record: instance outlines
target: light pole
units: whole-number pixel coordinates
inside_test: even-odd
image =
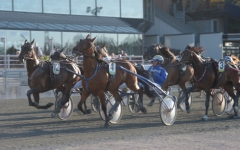
[[[7,87],[6,83],[7,85],[6,80],[7,82],[6,77],[7,79],[6,74],[7,76],[6,67],[6,38],[1,38],[1,42],[5,43],[4,44],[4,71],[5,77],[4,75],[5,84],[5,94],[6,92],[7,89],[6,88]]]
[[[51,45],[50,49],[51,47],[50,52],[50,56],[53,49],[53,39],[49,39],[49,44]]]

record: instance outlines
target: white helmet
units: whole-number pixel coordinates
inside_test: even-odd
[[[153,60],[164,61],[164,58],[160,55],[155,55],[153,58]]]

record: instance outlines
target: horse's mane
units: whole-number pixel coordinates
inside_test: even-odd
[[[160,49],[161,53],[165,56],[164,57],[172,59],[176,58],[175,57],[175,56],[170,50],[168,47],[161,47]]]

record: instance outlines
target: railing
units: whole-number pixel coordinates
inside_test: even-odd
[[[25,70],[26,68],[26,64],[24,64],[20,63],[18,59],[18,55],[6,55],[6,69],[9,70],[19,70],[20,67],[20,70]],[[142,56],[123,56],[123,58],[125,58],[129,60],[130,62],[139,63],[144,65],[145,64],[150,64],[146,62],[145,62]],[[4,70],[5,66],[4,61],[5,63],[4,59],[4,55],[0,55],[0,70]],[[81,56],[76,58],[75,57],[75,61],[78,63],[82,63],[83,57]]]

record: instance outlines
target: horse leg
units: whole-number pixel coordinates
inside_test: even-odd
[[[233,86],[231,82],[226,83],[228,84],[223,85],[224,90],[225,90],[228,94],[234,101],[233,108],[235,113],[233,117],[233,118],[237,117],[238,113],[238,99],[236,95],[235,96]],[[227,100],[227,104],[228,103],[231,101]],[[235,110],[235,106],[237,106],[236,108]]]
[[[54,105],[53,103],[48,103],[48,104],[44,106],[40,106],[39,103],[39,98],[40,100],[39,93],[33,93],[34,100],[37,106],[37,109],[47,109]]]
[[[188,101],[189,97],[189,93],[192,92],[199,92],[201,89],[197,87],[193,87],[195,86],[187,88],[186,87],[185,93],[184,93],[186,97],[185,96],[185,101],[186,109],[187,113],[191,113],[189,112],[191,111],[190,106]],[[184,99],[184,96],[183,97]]]
[[[32,106],[38,109],[47,109],[53,105],[53,103],[50,103],[45,106],[40,106],[39,103],[39,93],[42,91],[38,89],[40,88],[31,88],[31,89],[27,91],[27,95],[29,103],[29,106]],[[32,101],[31,96],[33,93],[34,101],[34,102]]]
[[[186,92],[187,89],[185,85],[185,81],[183,84],[183,82],[179,82],[179,86],[182,90],[183,97],[182,95],[181,99],[180,97],[177,103],[177,107],[179,108],[181,106],[179,106],[181,101],[182,101],[185,96],[185,94],[187,91]]]
[[[233,117],[234,118],[238,118],[238,101],[240,94],[240,93],[238,90],[236,96],[234,100],[234,106],[233,104],[234,109],[234,113],[235,113]]]
[[[208,111],[210,99],[210,93],[211,95],[210,89],[206,89],[208,90],[205,90],[206,94],[205,109],[206,107],[205,112],[205,114],[202,118],[202,120],[206,121],[208,118]]]
[[[108,127],[109,125],[109,120],[113,119],[112,118],[112,115],[114,112],[114,110],[112,114],[111,115],[110,112],[111,110],[115,108],[112,107],[115,107],[117,108],[119,104],[120,103],[116,104],[118,101],[116,101],[114,105],[113,105],[109,112],[109,116],[108,114],[106,106],[106,101],[104,91],[103,91],[101,92],[100,92],[97,94],[101,102],[101,106],[103,113],[104,111],[105,118],[105,122],[104,127]]]
[[[117,109],[122,100],[121,96],[119,95],[118,90],[109,90],[111,94],[112,94],[115,99],[115,103],[111,108],[109,111],[109,115],[107,116],[109,116],[109,120],[113,119],[112,118],[112,116]]]
[[[187,113],[190,113],[191,109],[190,108],[189,101],[188,103],[189,95],[188,97],[189,93],[193,90],[193,87],[190,87],[186,89],[185,92],[184,91],[186,98],[185,96],[185,101],[186,109]],[[179,101],[180,101],[180,100],[179,99]]]
[[[138,86],[138,84],[127,84],[128,88],[135,92],[138,92],[139,96],[138,102],[139,104],[139,109],[140,109],[142,113],[146,114],[147,112],[146,108],[143,106],[143,89]]]
[[[87,110],[85,105],[85,109],[82,108],[82,104],[86,105],[86,101],[88,97],[90,94],[87,90],[83,90],[83,92],[81,96],[80,102],[78,104],[78,106],[77,106],[80,111],[84,114],[90,114],[91,112],[91,110]]]

